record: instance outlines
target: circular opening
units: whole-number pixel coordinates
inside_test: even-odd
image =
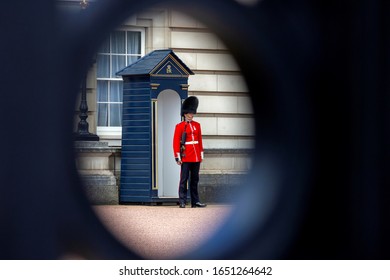
[[[171,1],[176,9],[184,14],[192,16],[201,22],[219,38],[224,42],[241,69],[249,88],[256,121],[255,127],[256,133],[256,150],[249,156],[253,161],[248,175],[240,181],[239,190],[236,195],[235,207],[220,211],[222,219],[210,219],[205,223],[214,226],[213,234],[200,241],[207,242],[195,250],[190,250],[188,254],[169,257],[202,258],[222,258],[240,255],[250,256],[258,246],[262,246],[263,252],[256,252],[259,256],[276,257],[288,243],[294,228],[292,224],[297,218],[293,212],[285,212],[289,206],[296,206],[299,201],[296,195],[285,197],[291,192],[282,192],[282,187],[287,177],[280,171],[285,169],[289,159],[289,147],[284,151],[280,151],[280,136],[272,126],[281,122],[274,114],[280,109],[284,110],[286,105],[280,96],[269,96],[285,91],[284,85],[275,85],[270,89],[268,77],[272,77],[274,84],[280,78],[277,67],[274,63],[272,55],[268,57],[257,52],[249,52],[254,46],[247,43],[256,44],[255,50],[267,51],[267,40],[253,37],[257,21],[253,18],[245,18],[245,12],[241,6],[230,2],[221,6],[203,1],[192,3]],[[108,15],[99,9],[90,13],[92,17],[100,14],[102,20],[94,22],[93,31],[102,30],[100,34],[94,36],[100,39],[93,42],[104,41],[103,34],[107,35],[109,30],[118,25],[118,18],[126,19],[129,14],[136,14],[142,7],[128,7],[125,3],[108,5],[105,8],[112,13]],[[146,224],[153,225],[158,216],[147,214],[151,209],[145,208],[143,217]],[[110,214],[97,210],[103,219],[110,220]],[[177,33],[184,32],[180,27],[174,27]],[[290,112],[283,112],[282,117],[287,116],[291,117]],[[142,8],[155,2],[145,2]],[[290,133],[292,128],[281,127]],[[152,258],[158,258],[157,254],[148,256]],[[233,24],[228,18],[236,18]],[[200,95],[205,101],[208,95]],[[280,228],[287,230],[282,234]],[[192,27],[192,32],[196,31],[196,27]],[[206,43],[200,39],[197,43]],[[216,15],[215,11],[224,12]],[[183,50],[184,47],[178,48],[179,52]],[[272,219],[276,217],[280,218],[276,221]],[[232,82],[231,87],[237,86]],[[102,27],[101,22],[107,24]],[[281,101],[278,105],[275,100]],[[176,206],[175,211],[180,211]],[[147,231],[153,233],[153,229]],[[117,15],[114,19],[112,14]],[[142,254],[141,249],[137,252]],[[184,40],[183,44],[188,43]],[[276,239],[278,244],[276,248]]]

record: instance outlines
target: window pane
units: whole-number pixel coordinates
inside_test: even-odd
[[[119,71],[141,58],[141,55],[144,51],[144,47],[141,43],[142,35],[142,31],[130,31],[118,30],[112,32],[108,40],[104,42],[100,48],[97,57],[97,115],[98,126],[122,126],[122,113],[123,93],[123,81],[115,74]]]
[[[127,66],[128,65],[129,65],[133,63],[142,57],[140,56],[128,56]]]
[[[108,81],[102,81],[98,80],[97,83],[97,102],[108,102]]]
[[[112,58],[112,77],[116,77],[116,73],[120,70],[121,70],[126,67],[126,61],[125,56],[113,55]]]
[[[110,102],[122,102],[122,98],[123,82],[121,81],[111,81],[110,86]]]
[[[112,46],[111,52],[115,54],[125,54],[125,42],[126,44],[125,37],[125,31],[114,31],[111,36],[111,48]]]
[[[128,31],[127,34],[127,54],[141,54],[141,32],[134,32]]]
[[[122,104],[110,104],[110,126],[122,126],[122,121],[121,123],[122,117]]]
[[[97,77],[100,78],[109,78],[110,76],[110,56],[108,55],[97,54]]]
[[[108,104],[106,103],[98,103],[98,121],[97,126],[108,126]]]

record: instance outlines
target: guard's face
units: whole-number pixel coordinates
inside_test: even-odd
[[[192,121],[192,120],[194,116],[194,114],[192,113],[186,113],[188,114],[184,114],[184,115],[186,119],[186,120],[191,121]]]

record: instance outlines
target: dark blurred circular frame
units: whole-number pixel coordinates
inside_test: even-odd
[[[252,156],[253,166],[241,188],[241,195],[238,200],[236,210],[218,232],[203,246],[183,258],[190,259],[231,259],[238,258],[268,259],[283,258],[300,224],[300,218],[305,205],[304,199],[308,183],[309,155],[310,144],[307,136],[309,115],[304,100],[304,89],[300,88],[297,81],[302,73],[291,73],[289,58],[284,51],[286,46],[274,43],[273,37],[272,20],[262,8],[263,2],[257,7],[247,8],[231,0],[197,0],[163,1],[149,0],[139,1],[113,0],[96,2],[83,12],[77,45],[84,50],[82,59],[90,58],[109,33],[131,15],[155,5],[162,5],[185,13],[202,22],[224,42],[239,64],[249,89],[255,116],[255,151]],[[104,259],[106,253],[101,252]],[[89,65],[86,60],[83,65]]]

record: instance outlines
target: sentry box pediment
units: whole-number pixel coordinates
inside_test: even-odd
[[[153,75],[173,77],[174,76],[178,76],[180,77],[192,75],[193,73],[177,56],[173,51],[168,49],[169,50],[157,50],[150,53],[132,64],[121,70],[117,74],[118,76],[141,75]]]
[[[194,74],[171,49],[154,51],[116,73],[123,77],[122,144],[120,203],[150,203],[170,201],[177,201],[177,189],[180,171],[173,158],[172,141],[175,125],[181,121],[180,113],[182,101],[188,97],[188,76]]]

